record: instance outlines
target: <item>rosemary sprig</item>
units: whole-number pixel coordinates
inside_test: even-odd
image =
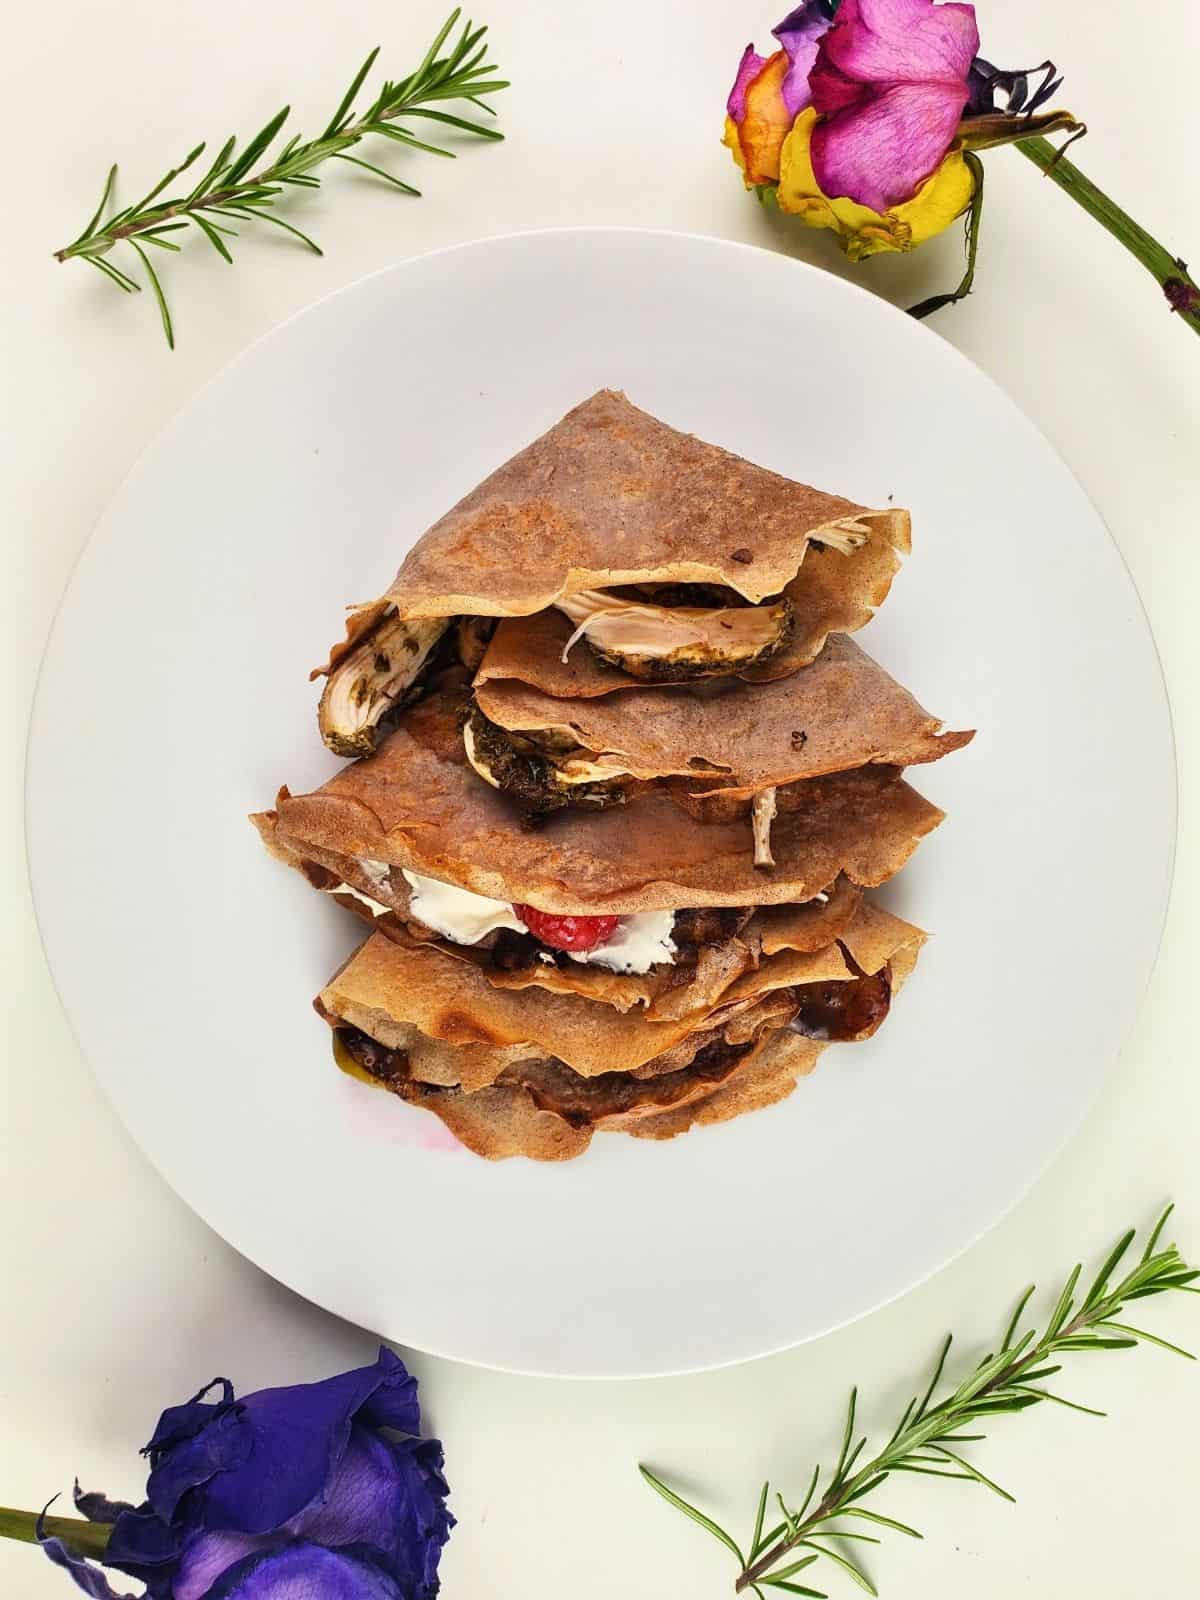
[[[846,1547],[847,1543],[879,1544],[881,1540],[860,1525],[922,1537],[916,1529],[862,1505],[896,1471],[979,1483],[1010,1502],[1014,1497],[979,1470],[959,1449],[985,1438],[984,1433],[963,1430],[1048,1401],[1096,1416],[1105,1415],[1052,1392],[1043,1384],[1062,1370],[1056,1358],[1072,1352],[1125,1349],[1147,1342],[1193,1360],[1191,1353],[1121,1319],[1128,1303],[1173,1290],[1200,1293],[1194,1282],[1200,1274],[1188,1266],[1174,1245],[1158,1247],[1172,1207],[1168,1206],[1154,1227],[1139,1260],[1115,1284],[1112,1279],[1136,1235],[1131,1229],[1116,1243],[1082,1296],[1079,1292],[1081,1266],[1071,1271],[1041,1333],[1018,1331],[1035,1288],[1031,1285],[1020,1297],[998,1349],[984,1357],[951,1393],[933,1404],[951,1346],[951,1336],[945,1337],[923,1396],[910,1401],[889,1439],[865,1465],[857,1466],[868,1440],[856,1434],[857,1390],[852,1391],[838,1458],[821,1492],[822,1467],[815,1468],[802,1503],[791,1508],[780,1494],[774,1496],[782,1520],[764,1530],[771,1485],[763,1483],[747,1552],[723,1528],[668,1487],[644,1465],[638,1468],[646,1481],[668,1502],[702,1526],[737,1558],[736,1593],[751,1590],[763,1600],[765,1588],[825,1600],[825,1592],[793,1581],[820,1561],[838,1568],[870,1596],[878,1593],[870,1578]]]
[[[465,22],[456,42],[450,41],[462,11],[457,7],[442,26],[417,68],[399,81],[385,81],[368,108],[356,116],[353,106],[380,51],[378,46],[368,55],[320,136],[306,142],[295,134],[270,158],[266,155],[290,114],[288,105],[278,111],[240,151],[231,136],[189,192],[174,188],[177,179],[195,165],[208,147],[201,142],[134,204],[106,216],[119,169],[114,165],[108,173],[97,209],[77,238],[54,254],[59,263],[81,258],[125,293],[138,292],[143,285],[109,257],[122,244],[137,254],[158,306],[166,341],[174,348],[173,324],[162,285],[145,246],[177,253],[182,244],[171,236],[192,225],[228,264],[234,260],[226,239],[238,236],[231,223],[266,222],[284,231],[317,255],[324,253],[313,239],[273,211],[290,189],[318,189],[321,182],[314,169],[333,158],[369,172],[410,196],[421,192],[389,171],[348,152],[369,136],[380,136],[406,148],[453,159],[453,152],[421,139],[397,121],[419,119],[485,139],[500,140],[504,136],[489,125],[442,110],[445,103],[462,100],[494,116],[484,98],[509,86],[487,59],[486,28]]]

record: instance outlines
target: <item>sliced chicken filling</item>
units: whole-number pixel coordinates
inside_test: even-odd
[[[390,615],[383,618],[330,673],[319,707],[318,718],[323,741],[338,755],[356,758],[374,750],[383,718],[414,688],[437,644],[453,618],[406,620]]]
[[[564,662],[578,642],[584,639],[598,657],[639,679],[662,682],[683,681],[731,673],[774,654],[787,640],[793,625],[792,607],[786,599],[755,605],[745,603],[710,606],[659,603],[652,598],[631,597],[615,591],[585,591],[561,598],[555,606],[576,626],[563,651]],[[697,586],[686,586],[675,586],[676,593]],[[717,598],[722,591],[709,591],[710,598]]]

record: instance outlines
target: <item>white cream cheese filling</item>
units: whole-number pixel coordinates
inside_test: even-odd
[[[644,974],[654,965],[674,962],[677,950],[672,937],[674,914],[671,910],[633,914],[622,918],[610,941],[585,952],[570,952],[573,960],[586,964],[598,964],[621,974]]]
[[[475,945],[494,930],[507,929],[523,933],[528,931],[515,915],[510,904],[489,898],[402,868],[403,875],[411,890],[410,908],[412,915],[434,931],[458,944]]]
[[[370,909],[374,917],[391,914],[392,908],[378,901],[363,893],[348,883],[343,882],[333,885],[323,892],[333,894],[341,894],[348,895],[359,901]]]
[[[402,869],[411,891],[410,913],[425,925],[455,943],[473,945],[495,930],[508,929],[523,933],[530,931],[516,916],[511,905]],[[566,952],[574,960],[584,964],[598,964],[622,974],[643,974],[656,964],[673,963],[677,952],[671,936],[675,914],[670,911],[631,914],[621,919],[610,941],[585,952]]]

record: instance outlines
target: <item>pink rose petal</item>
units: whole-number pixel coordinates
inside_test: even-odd
[[[842,0],[834,25],[825,37],[823,54],[845,74],[862,82],[894,84],[936,80],[944,81],[964,80],[980,47],[973,5],[964,4],[933,4],[931,0]]]
[[[877,91],[861,83],[842,72],[822,55],[810,75],[810,85],[813,105],[822,116],[831,116],[848,108],[856,106],[874,97]]]
[[[965,84],[923,84],[890,87],[867,103],[841,112],[829,121],[818,123],[811,137],[813,171],[824,194],[832,196],[846,196],[880,213],[909,199],[940,164],[952,142],[966,98]]]

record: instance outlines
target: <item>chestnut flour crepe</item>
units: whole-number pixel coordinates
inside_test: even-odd
[[[825,1044],[786,1030],[795,1009],[783,987],[826,979],[854,986],[881,981],[864,975],[886,969],[888,993],[897,989],[911,970],[924,935],[899,919],[864,903],[839,942],[828,950],[767,962],[761,977],[744,981],[758,992],[756,1005],[743,998],[719,1007],[693,1035],[636,1071],[604,1069],[581,1075],[563,1057],[580,1050],[577,1015],[594,1022],[596,1008],[577,1000],[558,1010],[551,1022],[523,996],[527,1031],[554,1037],[554,1056],[496,1054],[492,1080],[453,1081],[459,1050],[445,1043],[435,1065],[415,1063],[406,1046],[416,1033],[455,1031],[461,1050],[466,1032],[495,1040],[520,1028],[517,1009],[475,985],[448,1024],[438,982],[437,963],[412,965],[404,948],[379,936],[369,940],[323,991],[317,1007],[331,1024],[350,1023],[404,1053],[396,1076],[390,1067],[382,1081],[408,1101],[436,1113],[473,1151],[493,1159],[519,1154],[545,1160],[567,1159],[583,1152],[594,1130],[638,1132],[645,1137],[669,1138],[700,1121],[717,1121],[783,1097],[802,1073],[811,1070]],[[642,1023],[642,1032],[657,1039],[665,1036],[653,1024]],[[397,1020],[420,1014],[418,1025]]]
[[[908,513],[897,508],[874,510],[783,477],[677,430],[640,410],[617,391],[603,390],[569,412],[561,421],[485,479],[417,541],[385,594],[350,613],[345,640],[334,647],[324,673],[389,611],[403,619],[524,615],[541,611],[562,595],[647,582],[720,584],[756,603],[781,591],[796,577],[813,541],[849,551],[841,566],[828,564],[830,626],[852,626],[846,615],[872,609],[882,601],[911,539]],[[858,549],[873,552],[862,577],[851,577]]]
[[[441,691],[416,706],[373,756],[345,767],[315,793],[297,796],[281,790],[275,810],[253,818],[267,842],[300,859],[312,847],[338,857],[394,864],[498,900],[525,902],[554,913],[591,915],[689,907],[774,904],[809,900],[843,873],[859,886],[875,886],[896,872],[944,815],[884,766],[867,767],[811,780],[773,828],[776,867],[769,874],[755,868],[749,830],[742,819],[704,823],[688,815],[666,794],[653,791],[594,815],[560,814],[531,830],[513,803],[481,781],[467,764],[459,731],[460,702],[454,694]]]
[[[785,678],[752,686],[731,678],[704,684],[628,688],[618,694],[561,698],[532,685],[540,663],[525,664],[511,651],[506,659],[510,676],[497,677],[486,655],[475,685],[475,700],[485,717],[506,730],[529,734],[547,731],[564,735],[593,758],[640,779],[679,775],[708,779],[735,796],[872,763],[903,766],[936,760],[971,741],[972,732],[941,733],[942,724],[846,636],[832,636],[810,667]]]
[[[944,815],[905,782],[905,771],[965,746],[973,732],[948,730],[849,637],[873,617],[910,550],[910,516],[899,508],[871,508],[798,482],[672,427],[608,388],[593,395],[491,473],[415,541],[387,590],[351,610],[326,664],[317,722],[325,744],[348,763],[308,794],[280,788],[274,807],[251,818],[269,851],[371,931],[313,1002],[344,1072],[435,1114],[477,1155],[559,1161],[581,1155],[598,1131],[661,1140],[783,1100],[830,1044],[868,1040],[883,1024],[927,937],[867,897],[900,870]]]
[[[925,937],[921,930],[863,901],[838,940],[815,951],[782,950],[739,979],[715,1006],[681,1019],[654,1021],[575,994],[499,989],[472,963],[459,962],[446,951],[430,944],[408,944],[374,934],[343,966],[319,996],[323,1014],[344,1019],[395,1048],[394,1025],[412,1025],[428,1038],[453,1046],[482,1046],[497,1052],[500,1066],[540,1053],[559,1060],[584,1077],[613,1072],[635,1073],[701,1028],[728,1024],[776,991],[800,985],[847,982],[877,973],[901,951],[917,950]]]

